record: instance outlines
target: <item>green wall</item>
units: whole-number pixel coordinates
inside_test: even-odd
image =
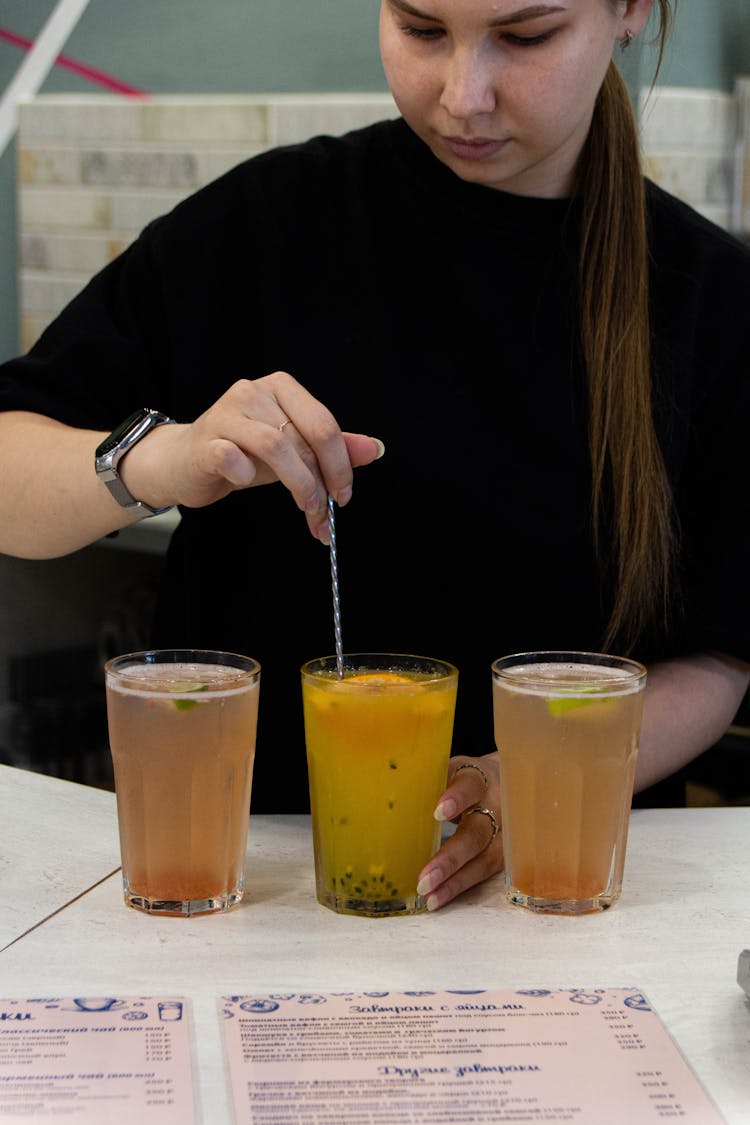
[[[65,46],[63,53],[151,93],[378,91],[386,89],[377,49],[378,0],[190,0],[92,0]],[[730,90],[735,73],[750,73],[750,0],[681,0],[674,38],[660,78],[664,84]],[[16,248],[15,241],[15,151],[12,145],[0,159],[0,361],[17,350]],[[0,0],[0,26],[34,39],[55,7],[54,0]],[[96,92],[100,88],[57,66],[42,87],[43,92]],[[631,89],[650,79],[650,52],[633,49],[622,61]],[[0,40],[0,91],[6,88],[22,58],[21,50]]]

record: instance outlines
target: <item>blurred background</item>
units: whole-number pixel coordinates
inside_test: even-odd
[[[60,308],[152,218],[227,168],[255,152],[322,132],[337,133],[396,113],[387,91],[377,49],[378,0],[157,0],[0,0],[0,362],[28,348]],[[29,562],[0,555],[0,761],[107,787],[111,786],[100,669],[105,656],[141,646],[174,516],[154,519],[65,559]],[[639,118],[647,171],[656,181],[741,238],[750,238],[750,0],[679,0],[674,33],[654,90],[650,89],[656,57],[645,36],[619,57]],[[689,804],[750,803],[750,720],[744,707],[725,740],[691,767],[686,783]]]

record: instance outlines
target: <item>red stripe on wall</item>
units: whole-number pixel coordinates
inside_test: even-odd
[[[62,54],[57,56],[55,64],[107,89],[127,96],[140,97],[148,96],[147,92],[121,81],[113,76]],[[33,46],[33,41],[0,26],[0,39],[13,45],[26,50]]]

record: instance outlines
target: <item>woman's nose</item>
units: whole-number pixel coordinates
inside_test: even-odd
[[[440,104],[453,118],[466,119],[492,112],[496,106],[496,96],[494,84],[494,75],[486,60],[482,59],[476,51],[464,52],[453,52],[446,65]]]

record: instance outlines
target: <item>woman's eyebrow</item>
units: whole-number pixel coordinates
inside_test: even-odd
[[[420,11],[405,0],[387,0],[391,7],[398,9],[407,15],[424,20],[431,20],[439,23],[438,18],[427,14]]]
[[[553,4],[538,4],[528,6],[505,16],[491,21],[491,26],[497,26],[508,25],[522,22],[547,15],[562,12],[566,10],[564,6]]]
[[[554,4],[538,4],[525,7],[507,15],[490,21],[489,26],[495,27],[511,25],[547,15],[565,11],[564,7]],[[435,22],[440,22],[439,18],[423,12],[409,3],[408,0],[388,0],[391,6],[412,17]]]

